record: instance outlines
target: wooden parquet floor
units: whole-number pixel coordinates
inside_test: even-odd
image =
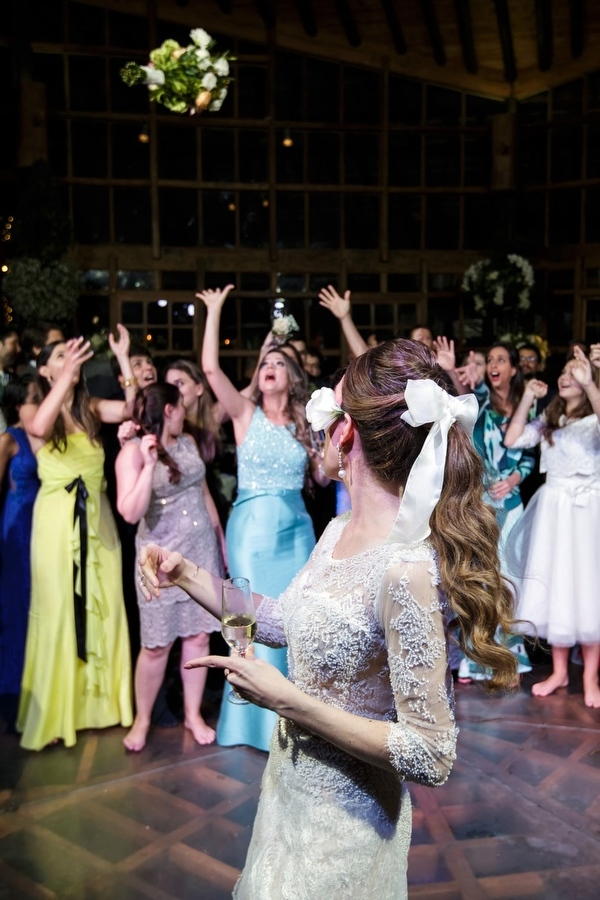
[[[14,735],[0,734],[0,898],[85,898],[91,900],[224,900],[229,897],[246,853],[266,755],[247,748],[198,747],[182,726],[170,729],[153,729],[147,748],[138,756],[124,752],[121,728],[82,733],[76,748],[50,747],[39,753],[22,752]],[[571,687],[543,700],[530,697],[531,676],[525,676],[520,692],[512,697],[489,698],[478,685],[457,686],[458,716],[461,729],[458,761],[447,785],[434,790],[413,785],[414,831],[409,868],[410,900],[597,900],[600,896],[600,710],[587,710],[582,703],[580,670],[573,666]],[[536,666],[535,681],[547,671]]]

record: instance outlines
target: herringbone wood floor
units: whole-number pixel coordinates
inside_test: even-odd
[[[22,752],[14,735],[0,735],[0,898],[89,898],[93,900],[187,900],[220,900],[228,898],[245,857],[266,755],[246,748],[198,747],[184,728],[154,729],[147,747],[140,755],[126,754],[121,745],[122,729],[82,733],[76,748],[50,747],[39,753]],[[574,666],[571,688],[544,700],[531,698],[529,689],[533,676],[526,676],[518,695],[489,699],[478,685],[457,688],[460,737],[458,762],[446,786],[434,790],[413,785],[414,834],[409,866],[410,897],[416,900],[598,900],[600,893],[600,711],[585,709],[580,691],[581,672]],[[533,674],[537,681],[547,670],[537,667]]]

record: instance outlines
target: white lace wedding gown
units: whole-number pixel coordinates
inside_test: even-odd
[[[569,422],[554,432],[552,446],[542,436],[543,416],[526,425],[516,447],[532,447],[541,442],[540,472],[546,473],[546,482],[535,494],[509,536],[506,548],[507,570],[517,589],[518,604],[516,615],[526,621],[518,626],[524,633],[545,637],[552,646],[569,646],[579,643],[591,644],[600,642],[600,604],[598,600],[598,584],[600,580],[600,558],[596,539],[600,531],[600,425],[595,414]]]
[[[288,645],[289,677],[301,690],[331,705],[367,718],[390,722],[385,750],[394,772],[365,763],[280,717],[273,736],[247,861],[233,895],[238,900],[399,900],[407,896],[406,871],[411,832],[411,809],[406,780],[434,786],[445,782],[454,759],[457,731],[454,720],[452,683],[447,661],[447,604],[441,592],[433,550],[427,542],[414,545],[390,544],[379,546],[348,559],[333,560],[332,553],[351,513],[345,514],[331,522],[305,567],[278,600],[265,598],[259,609],[259,640],[270,645]]]

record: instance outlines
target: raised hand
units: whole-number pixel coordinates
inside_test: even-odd
[[[573,353],[573,358],[570,365],[570,372],[578,383],[584,388],[593,381],[590,361],[580,347],[575,346]]]
[[[129,331],[119,322],[116,327],[118,337],[115,338],[112,333],[109,333],[108,338],[108,342],[111,350],[117,358],[125,358],[129,356],[130,346],[131,343]]]
[[[458,380],[463,386],[468,387],[472,390],[477,386],[478,380],[478,375],[477,366],[475,362],[475,356],[473,351],[470,351],[467,364],[454,370]]]
[[[526,390],[532,394],[532,399],[538,400],[546,396],[548,391],[548,385],[543,381],[536,379],[530,379],[526,384]]]
[[[82,365],[94,356],[89,342],[82,337],[69,339],[65,345],[64,358],[63,375],[69,382],[78,379]]]
[[[600,368],[600,343],[595,343],[591,345],[590,350],[589,359],[591,364],[596,368]]]
[[[203,301],[208,310],[215,310],[220,311],[229,293],[235,287],[232,283],[221,289],[209,289],[196,293],[196,297]]]
[[[185,560],[181,554],[150,543],[141,549],[138,560],[140,582],[141,588],[146,600],[151,600],[153,596],[158,598],[161,588],[173,586],[183,574],[185,567]]]
[[[341,319],[350,314],[351,301],[350,300],[351,295],[350,291],[346,291],[343,298],[342,298],[331,284],[327,288],[323,288],[319,293],[319,299],[320,305],[329,310],[336,318]]]
[[[447,372],[452,372],[455,368],[456,362],[454,340],[449,340],[445,336],[440,336],[433,342],[433,351],[435,354],[438,365]]]

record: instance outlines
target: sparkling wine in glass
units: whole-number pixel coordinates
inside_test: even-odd
[[[253,641],[256,633],[256,614],[249,579],[239,576],[224,580],[222,587],[222,604],[221,629],[224,640],[239,656],[244,656],[247,649]],[[240,705],[249,703],[232,689],[227,695],[227,701]]]

